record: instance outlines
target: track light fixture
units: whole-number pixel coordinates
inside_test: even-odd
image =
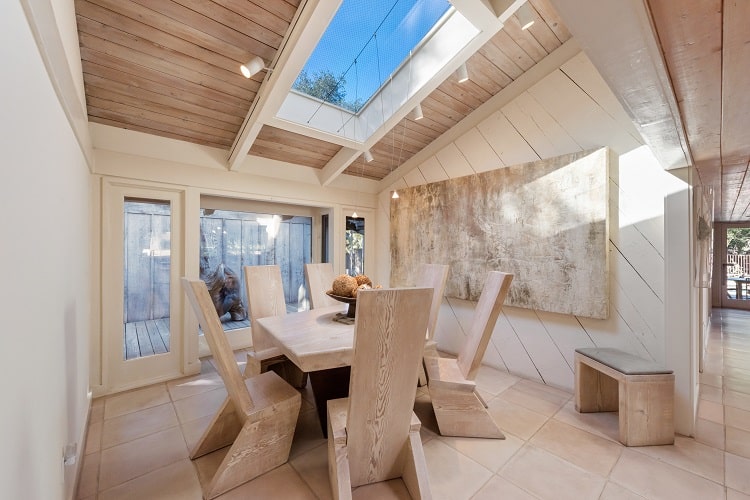
[[[424,117],[421,105],[421,103],[418,103],[415,107],[412,112],[412,118],[415,120],[419,120],[423,118]]]
[[[458,69],[456,75],[457,73],[458,82],[461,83],[466,82],[469,78],[468,71],[465,63],[462,63],[460,67]]]
[[[262,70],[267,69],[263,61],[259,56],[255,56],[246,63],[240,66],[240,70],[243,76],[248,79]]]
[[[393,199],[398,199],[399,197],[398,192],[395,190],[394,190],[391,197]]]
[[[373,161],[374,158],[369,149],[364,151],[364,158],[368,163],[372,161]]]

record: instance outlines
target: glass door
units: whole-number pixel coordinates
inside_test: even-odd
[[[750,310],[750,226],[731,225],[724,228],[719,242],[723,253],[722,278],[722,307],[746,309]]]
[[[130,388],[181,375],[182,330],[178,312],[180,303],[180,277],[183,273],[179,247],[181,243],[181,193],[156,191],[124,186],[110,186],[104,190],[103,211],[103,224],[102,287],[103,369],[104,382],[110,392]]]

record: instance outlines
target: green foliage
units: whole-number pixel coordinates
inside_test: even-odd
[[[330,70],[325,70],[317,71],[314,75],[310,76],[304,69],[294,83],[292,88],[298,91],[332,104],[342,107],[356,113],[361,108],[364,103],[359,97],[353,101],[346,101],[346,92],[345,88],[346,80],[343,76],[337,78]]]
[[[750,253],[750,228],[727,228],[727,252],[731,254],[746,254]]]

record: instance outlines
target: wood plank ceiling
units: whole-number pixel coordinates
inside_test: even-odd
[[[713,186],[715,193],[715,216],[718,221],[747,221],[750,216],[750,178],[747,173],[750,162],[750,143],[747,132],[750,126],[750,2],[743,0],[694,0],[675,2],[649,0],[648,4],[676,97],[693,161],[702,184]]]
[[[247,80],[238,71],[239,66],[256,54],[268,62],[274,60],[292,25],[301,0],[75,0],[89,121],[229,150],[238,134],[262,83],[262,72]],[[547,0],[529,0],[536,22],[528,31],[522,31],[515,16],[508,20],[505,27],[467,61],[470,81],[460,84],[451,76],[422,101],[424,118],[418,121],[405,117],[371,149],[376,160],[368,163],[357,159],[344,173],[380,180],[465,117],[564,42],[571,36]],[[248,154],[318,169],[324,168],[342,146],[264,124]]]

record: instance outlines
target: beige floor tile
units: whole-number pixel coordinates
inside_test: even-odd
[[[411,500],[411,497],[402,479],[395,479],[361,486],[353,490],[352,495],[352,500]]]
[[[499,475],[540,498],[553,500],[575,500],[598,499],[607,481],[604,477],[585,471],[558,457],[541,449],[527,444],[500,470]]]
[[[725,425],[737,428],[746,431],[750,431],[750,411],[749,411],[727,406],[725,409]]]
[[[181,432],[177,426],[102,451],[99,481],[99,491],[105,490],[135,478],[146,473],[189,457]]]
[[[101,440],[101,447],[104,449],[178,425],[177,418],[172,404],[168,403],[106,420],[103,424]]]
[[[721,374],[709,373],[704,372],[699,375],[699,379],[701,384],[709,385],[714,387],[721,388],[723,387],[723,380]]]
[[[175,500],[202,500],[202,492],[195,469],[190,460],[186,459],[147,473],[132,480],[99,493],[98,500],[121,500],[144,499]]]
[[[434,500],[462,500],[471,498],[492,476],[492,472],[438,439],[434,439],[424,444],[424,450],[432,492]]]
[[[324,444],[298,455],[288,462],[297,472],[307,485],[320,500],[328,500],[332,498],[332,494],[328,474],[327,444]]]
[[[79,474],[77,495],[76,498],[80,500],[81,499],[96,495],[98,488],[98,481],[100,461],[100,452],[96,452],[84,456],[82,460],[81,469]]]
[[[718,483],[723,484],[724,478],[724,452],[716,448],[697,442],[694,439],[676,435],[674,445],[633,447],[633,450],[699,475]]]
[[[318,417],[317,410],[312,409],[305,412],[300,412],[295,429],[290,455],[290,457],[294,457],[311,449],[326,443],[326,439],[323,436],[320,422]]]
[[[225,388],[221,388],[210,391],[185,398],[174,402],[175,411],[179,420],[183,424],[206,416],[215,414],[221,406],[227,395]]]
[[[699,391],[699,398],[717,403],[723,403],[723,389],[709,385],[704,384],[700,384]]]
[[[173,402],[174,401],[219,388],[224,387],[223,381],[216,371],[212,371],[208,373],[204,373],[171,381],[167,383],[167,389]]]
[[[634,493],[619,485],[610,481],[606,485],[599,499],[600,500],[643,500],[643,497]]]
[[[687,498],[704,499],[720,499],[724,497],[724,489],[721,485],[697,475],[630,449],[625,449],[610,476],[611,480],[642,496],[652,500],[670,500]]]
[[[496,500],[500,499],[515,500],[533,500],[537,498],[523,490],[506,479],[495,475],[472,497],[472,500]]]
[[[499,370],[483,365],[479,369],[475,381],[478,388],[482,391],[493,395],[497,395],[518,382],[521,378]]]
[[[733,407],[745,410],[750,411],[750,394],[747,394],[730,390],[725,390],[724,395],[724,405]]]
[[[542,385],[531,381],[526,382],[522,381],[507,389],[498,396],[499,398],[516,404],[549,417],[555,414],[572,396],[564,393],[558,394],[550,392],[538,387]]]
[[[91,421],[87,429],[85,449],[84,450],[84,454],[88,454],[100,451],[101,449],[101,437],[103,424],[102,420],[92,422]]]
[[[726,427],[726,451],[741,456],[750,458],[750,432],[733,427]]]
[[[574,401],[569,401],[554,415],[553,419],[557,420],[612,441],[619,442],[619,421],[617,412],[580,413],[575,410]]]
[[[724,450],[725,444],[725,430],[724,425],[698,418],[696,421],[695,430],[695,439],[699,442],[711,446],[720,450]]]
[[[104,419],[108,419],[170,402],[169,395],[164,384],[159,384],[108,397],[105,401]]]
[[[731,453],[725,453],[726,472],[725,481],[726,486],[744,494],[750,495],[750,458],[738,456]]]
[[[729,488],[727,488],[727,494],[726,499],[729,500],[750,500],[750,494],[745,494]]]
[[[528,442],[576,465],[589,472],[606,477],[617,461],[623,448],[620,444],[561,422],[551,419]]]
[[[274,499],[295,500],[313,500],[317,498],[294,469],[288,464],[284,464],[262,475],[219,496],[216,500]]]
[[[485,439],[450,437],[445,436],[437,438],[478,463],[493,472],[497,472],[524,444],[523,440],[511,434],[506,434],[506,439]]]
[[[90,413],[89,418],[89,423],[101,422],[104,418],[104,404],[105,398],[101,397],[92,400]]]
[[[506,431],[524,439],[528,439],[545,423],[548,418],[547,416],[533,411],[511,402],[503,400],[501,395],[488,402],[488,410],[491,416],[503,432]]]
[[[717,403],[703,399],[700,399],[698,403],[698,417],[707,420],[717,423],[722,424],[724,423],[724,408],[721,403]]]
[[[204,455],[193,460],[199,482],[204,490],[207,489],[220,465],[231,447],[227,446],[208,454]]]
[[[213,419],[213,415],[208,415],[191,421],[190,421],[180,425],[186,444],[188,451],[192,450],[198,442]]]

